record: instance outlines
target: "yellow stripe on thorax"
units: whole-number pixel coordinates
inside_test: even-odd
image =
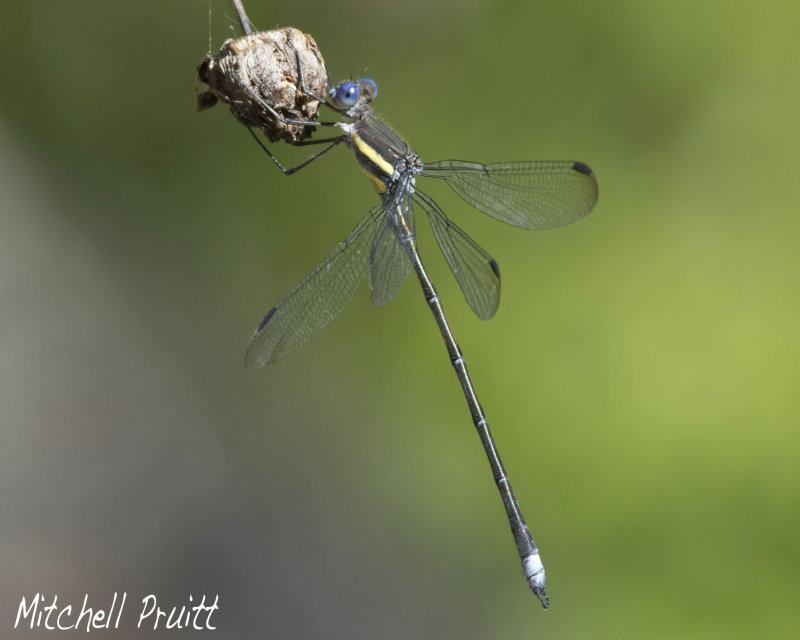
[[[374,175],[365,169],[363,170],[373,183],[376,190],[379,194],[386,192],[387,188],[384,182],[378,177]]]
[[[372,147],[367,144],[357,133],[353,133],[351,138],[358,150],[372,162],[382,171],[388,176],[391,177],[394,173],[395,168],[387,161]]]

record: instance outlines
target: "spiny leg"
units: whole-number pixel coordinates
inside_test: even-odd
[[[341,110],[327,102],[327,97],[320,96],[311,90],[306,84],[302,61],[299,52],[292,42],[291,34],[286,44],[294,51],[299,78],[301,91],[307,95],[315,99],[332,109],[338,113],[342,113]],[[328,78],[328,84],[330,87],[331,83],[330,78]]]
[[[310,157],[298,165],[287,169],[280,162],[277,158],[259,138],[252,128],[248,127],[248,130],[259,145],[267,154],[281,171],[286,175],[292,175],[326,153],[345,140],[347,136],[342,136],[334,138],[329,138],[321,140],[308,140],[296,142],[294,146],[306,146],[310,145],[330,143],[328,147]]]

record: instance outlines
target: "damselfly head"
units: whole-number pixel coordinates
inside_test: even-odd
[[[377,85],[372,79],[366,78],[361,78],[356,82],[348,80],[341,83],[329,91],[329,95],[334,105],[338,108],[344,110],[350,110],[360,105],[364,105],[369,103],[377,97],[378,90]]]

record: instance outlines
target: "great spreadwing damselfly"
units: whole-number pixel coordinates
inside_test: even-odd
[[[340,120],[328,121],[293,119],[280,114],[258,92],[246,89],[248,99],[265,114],[284,124],[337,129],[337,135],[328,138],[297,141],[297,145],[327,144],[323,149],[295,167],[285,168],[250,127],[249,131],[285,175],[295,173],[341,144],[350,149],[373,183],[381,199],[346,237],[287,295],[266,313],[251,339],[246,355],[247,366],[261,366],[275,361],[299,347],[334,319],[346,307],[367,274],[373,303],[381,306],[392,300],[414,270],[441,333],[500,492],[528,584],[544,607],[548,607],[544,569],[538,550],[522,514],[480,404],[464,358],[451,329],[438,294],[424,266],[417,245],[414,216],[415,204],[427,214],[435,237],[470,306],[481,319],[491,319],[498,308],[500,296],[500,271],[492,257],[444,214],[434,200],[416,187],[416,177],[443,180],[467,203],[498,220],[521,228],[539,230],[570,224],[589,214],[598,199],[598,187],[593,173],[587,165],[576,161],[479,163],[454,160],[423,163],[411,146],[374,115],[370,104],[377,96],[377,84],[369,78],[342,82],[330,90],[328,96],[319,96],[306,86],[299,54],[297,60],[300,90],[340,116]]]

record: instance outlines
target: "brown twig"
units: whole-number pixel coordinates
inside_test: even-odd
[[[209,87],[198,94],[198,110],[208,109],[219,101],[228,105],[238,120],[247,127],[261,129],[271,142],[282,140],[290,144],[297,144],[311,136],[314,130],[311,126],[288,123],[276,116],[305,122],[316,118],[320,102],[312,96],[326,94],[328,85],[328,76],[322,56],[312,37],[292,27],[251,33],[224,41],[218,54],[209,53],[197,66],[197,78]],[[301,65],[308,92],[302,91],[300,76]],[[245,15],[243,24],[248,24]]]
[[[242,28],[243,35],[248,35],[252,32],[250,20],[249,19],[242,4],[241,0],[232,0],[232,3],[237,15]]]

